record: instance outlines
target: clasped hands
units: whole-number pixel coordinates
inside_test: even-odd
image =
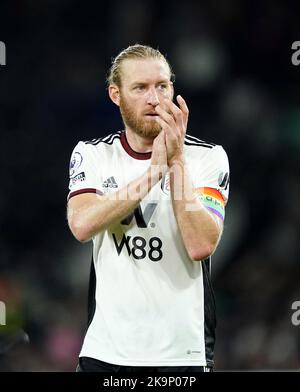
[[[154,140],[152,157],[157,162],[152,162],[152,164],[161,165],[167,165],[169,168],[177,162],[183,162],[183,149],[188,120],[188,115],[189,113],[188,108],[183,98],[179,94],[176,99],[179,106],[176,105],[171,99],[165,98],[161,105],[156,106],[155,110],[158,115],[155,120],[160,124],[162,130],[158,136]]]

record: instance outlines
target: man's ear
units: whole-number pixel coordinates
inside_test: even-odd
[[[112,85],[109,85],[108,90],[110,99],[118,106],[120,105],[120,91],[118,86],[114,84],[110,84]]]

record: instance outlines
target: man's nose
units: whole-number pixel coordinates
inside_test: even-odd
[[[149,104],[155,107],[156,106],[158,106],[160,102],[159,99],[157,92],[155,88],[151,88],[153,89],[149,89],[147,99],[147,104]]]

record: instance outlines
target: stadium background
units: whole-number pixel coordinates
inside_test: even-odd
[[[300,183],[299,178],[300,144],[299,67],[291,65],[292,42],[300,39],[299,8],[296,3],[264,1],[213,0],[209,2],[129,1],[115,0],[101,4],[66,0],[12,0],[0,2],[0,40],[6,43],[8,65],[0,67],[1,190],[0,195],[0,300],[5,302],[7,311],[7,326],[0,326],[0,349],[21,330],[27,331],[31,344],[17,344],[6,354],[0,353],[0,370],[49,371],[73,371],[85,328],[87,291],[91,244],[81,245],[70,235],[65,216],[70,153],[78,140],[98,137],[122,128],[118,110],[108,99],[104,81],[111,58],[128,45],[138,42],[159,47],[173,65],[177,78],[175,87],[186,99],[190,108],[190,134],[223,145],[229,155],[231,170],[230,198],[222,243],[213,259],[213,282],[216,294],[218,317],[216,356],[216,369],[296,369],[300,367],[300,328],[291,324],[291,304],[300,299],[299,275]]]

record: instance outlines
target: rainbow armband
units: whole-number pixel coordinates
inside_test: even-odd
[[[221,193],[217,190],[213,188],[207,187],[202,187],[200,188],[196,188],[195,190],[198,195],[200,195],[200,199],[204,206],[215,214],[224,221],[225,215],[225,201]]]

